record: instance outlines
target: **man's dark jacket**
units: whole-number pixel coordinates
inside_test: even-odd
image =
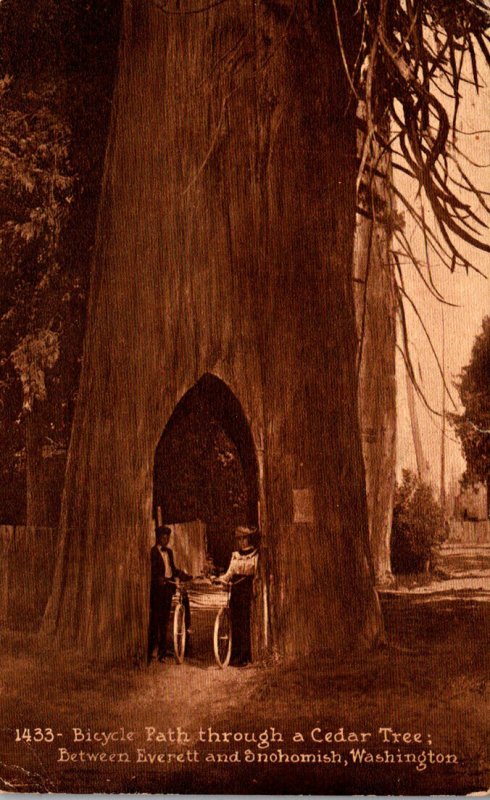
[[[151,562],[151,574],[150,601],[151,605],[158,604],[159,600],[169,594],[174,595],[176,587],[174,583],[169,583],[177,578],[184,580],[188,577],[186,573],[176,568],[173,555],[172,548],[162,548],[167,551],[171,569],[171,574],[166,575],[164,561],[158,545],[154,545],[151,550],[150,556]]]

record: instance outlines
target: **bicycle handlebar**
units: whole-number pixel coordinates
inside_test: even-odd
[[[233,582],[231,581],[224,581],[218,578],[213,581],[213,583],[215,583],[219,584],[224,587],[229,588],[230,588],[234,585],[238,584],[244,580],[249,577],[253,577],[253,574],[252,576],[244,575],[245,576],[240,576],[239,579]]]
[[[176,586],[178,587],[182,587],[187,585],[192,582],[192,580],[195,578],[191,577],[186,580],[181,580],[179,579],[178,581],[171,579],[164,578],[164,582],[167,584],[171,584]]]

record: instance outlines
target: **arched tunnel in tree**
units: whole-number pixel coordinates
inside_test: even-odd
[[[226,569],[234,544],[234,528],[241,524],[258,524],[258,467],[251,431],[239,401],[223,381],[207,373],[185,394],[175,408],[162,434],[155,453],[154,476],[153,517],[157,521],[157,508],[161,509],[163,524],[185,523],[199,519],[206,524],[207,554],[217,568]]]

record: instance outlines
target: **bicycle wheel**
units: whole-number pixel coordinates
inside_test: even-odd
[[[228,666],[231,657],[232,643],[232,639],[231,618],[229,609],[226,607],[220,609],[215,620],[213,642],[214,653],[217,664],[223,669]]]
[[[184,660],[185,655],[186,637],[185,614],[182,603],[178,603],[175,609],[173,621],[173,632],[174,652],[177,663],[181,664]]]

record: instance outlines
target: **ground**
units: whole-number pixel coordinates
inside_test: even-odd
[[[221,670],[213,663],[211,645],[213,614],[206,605],[193,607],[194,655],[180,667],[171,659],[163,665],[155,662],[148,668],[97,670],[73,654],[50,651],[33,635],[10,631],[4,635],[0,664],[2,695],[0,746],[4,788],[17,791],[74,791],[243,792],[458,794],[488,789],[490,782],[489,726],[490,714],[489,648],[490,618],[490,546],[474,548],[447,547],[440,560],[440,579],[400,587],[381,596],[388,638],[387,647],[372,653],[351,653],[339,659],[320,653],[316,659],[258,665],[245,669]],[[61,747],[68,753],[129,752],[130,763],[60,762]],[[135,732],[134,742],[89,743],[87,731],[116,731]],[[395,763],[354,763],[350,750],[362,749],[384,758],[386,749]],[[35,743],[21,737],[27,727],[33,737],[35,727],[54,729],[55,741]],[[185,742],[148,742],[146,728],[153,727],[176,739],[179,725]],[[284,758],[329,757],[338,752],[341,763],[284,763]],[[411,735],[412,741],[392,741],[392,733],[378,733],[382,727]],[[161,763],[137,762],[137,748],[143,750],[141,758],[164,753]],[[221,736],[228,731],[230,742],[208,742],[208,727]],[[263,732],[264,745],[233,739]],[[237,761],[209,761],[209,754],[236,755]],[[455,755],[458,763],[430,764],[431,752],[433,760]],[[350,734],[365,734],[366,742],[342,741]],[[84,742],[75,742],[73,728],[82,728]],[[333,742],[316,742],[330,732],[336,736]],[[417,762],[396,763],[409,752]],[[184,763],[167,759],[183,752]],[[421,742],[412,740],[420,732]],[[199,742],[199,728],[205,741]],[[15,742],[17,728],[21,741]]]

